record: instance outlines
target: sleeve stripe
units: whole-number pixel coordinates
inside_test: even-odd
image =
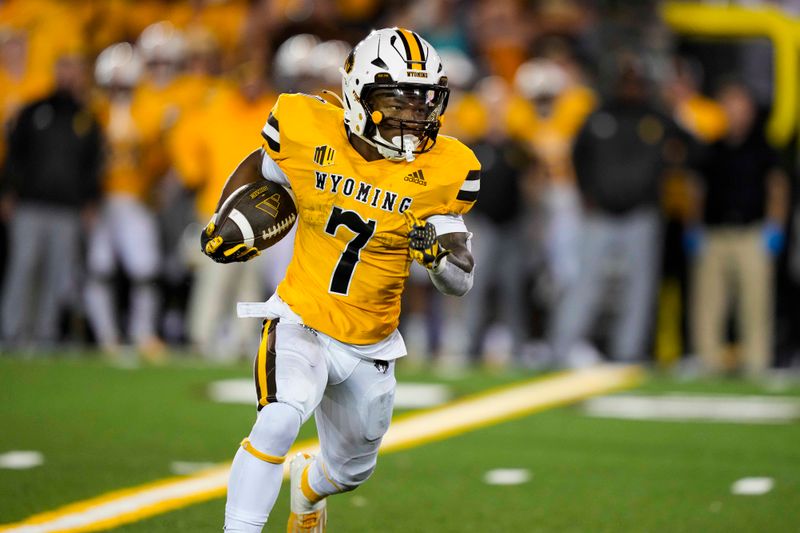
[[[479,180],[475,181],[465,181],[461,187],[459,191],[466,192],[476,192],[480,190],[480,181]]]
[[[465,181],[471,181],[480,180],[480,171],[478,170],[469,170]]]
[[[267,142],[269,146],[273,151],[278,152],[280,151],[280,136],[278,122],[271,113],[262,131],[262,135]]]
[[[479,192],[478,190],[470,191],[460,190],[456,198],[457,201],[473,202],[477,201]]]

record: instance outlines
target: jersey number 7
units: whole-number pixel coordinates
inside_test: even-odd
[[[364,220],[354,211],[346,211],[334,205],[325,228],[325,232],[334,237],[339,226],[343,225],[355,234],[342,253],[332,275],[329,291],[336,294],[347,295],[349,291],[349,287],[356,265],[360,259],[360,252],[366,245],[375,232],[376,220]]]

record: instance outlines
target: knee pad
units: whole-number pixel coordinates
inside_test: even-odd
[[[382,438],[389,428],[393,410],[395,391],[395,379],[379,381],[368,389],[359,405],[359,409],[361,420],[363,427],[363,437],[368,441],[376,441]]]
[[[352,491],[365,482],[372,474],[376,467],[377,459],[377,455],[373,455],[368,458],[363,457],[351,461],[339,468],[335,470],[329,468],[329,472],[333,481],[341,488],[343,492]]]
[[[278,403],[273,403],[262,408],[248,438],[242,444],[243,448],[253,455],[268,462],[281,462],[294,442],[300,429],[302,417],[298,410],[286,404]]]

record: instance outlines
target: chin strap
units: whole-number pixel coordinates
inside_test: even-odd
[[[369,141],[378,151],[383,157],[389,160],[398,161],[405,160],[411,163],[416,157],[414,150],[419,146],[419,140],[415,135],[408,134],[401,136],[393,136],[391,143],[381,136],[379,131],[376,131],[373,139]]]
[[[375,133],[372,138],[359,135],[359,137],[377,150],[381,156],[390,161],[400,161],[405,160],[409,162],[415,161],[416,155],[414,152],[420,144],[419,138],[411,134],[406,134],[402,136],[394,136],[391,142],[383,138],[377,125],[383,120],[384,116],[382,112],[378,111],[373,111],[370,117],[375,125]],[[330,93],[336,96],[335,93]]]

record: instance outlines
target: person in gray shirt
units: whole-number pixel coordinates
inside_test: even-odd
[[[58,59],[56,66],[56,87],[52,93],[22,109],[9,137],[7,158],[0,184],[2,188],[1,213],[9,222],[9,248],[8,267],[3,285],[0,324],[4,346],[8,349],[34,344],[38,346],[49,345],[57,340],[59,314],[77,276],[82,215],[87,215],[99,196],[99,177],[102,155],[101,129],[84,102],[88,87],[85,61],[80,55],[64,55]]]

